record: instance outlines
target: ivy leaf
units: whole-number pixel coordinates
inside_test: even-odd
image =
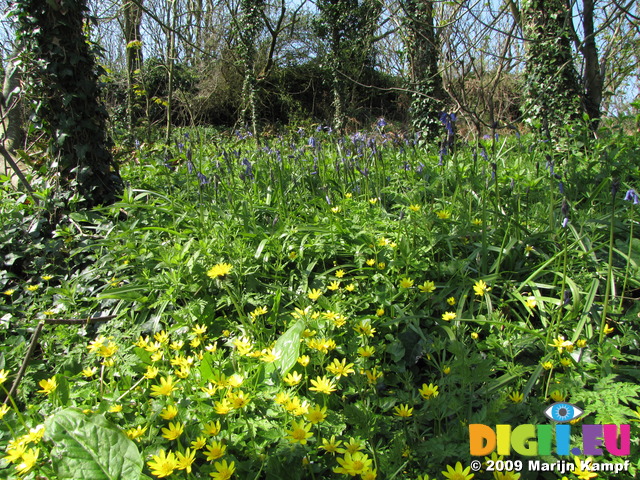
[[[117,480],[121,479],[136,480],[140,478],[143,465],[143,460],[135,444],[118,428],[101,415],[85,415],[79,408],[71,407],[56,413],[45,421],[45,439],[54,443],[51,453],[52,462],[58,478],[62,480],[82,478],[86,480]]]

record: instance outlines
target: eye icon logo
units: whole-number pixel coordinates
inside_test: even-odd
[[[576,419],[582,415],[583,410],[576,406],[565,402],[558,402],[551,405],[545,409],[544,414],[551,420],[560,423],[565,423]]]

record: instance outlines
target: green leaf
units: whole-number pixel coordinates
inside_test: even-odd
[[[286,375],[294,365],[299,355],[300,345],[300,340],[305,327],[305,323],[301,318],[277,339],[273,352],[277,358],[274,363],[279,370],[282,376]]]
[[[135,444],[118,428],[101,415],[86,416],[79,408],[71,407],[58,412],[45,421],[45,439],[55,444],[50,454],[57,477],[61,480],[81,478],[85,480],[117,480],[121,479],[136,480],[140,478],[143,465],[143,460]]]

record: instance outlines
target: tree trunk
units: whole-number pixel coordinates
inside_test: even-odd
[[[550,136],[567,134],[566,126],[574,123],[582,117],[582,104],[577,72],[574,66],[570,40],[571,36],[571,7],[565,0],[529,0],[524,2],[522,18],[526,44],[525,91],[524,113],[527,118],[540,126]]]
[[[25,70],[32,72],[26,84],[31,88],[31,96],[38,105],[33,114],[49,138],[49,154],[51,161],[48,170],[51,181],[56,181],[60,188],[56,189],[56,197],[67,205],[77,201],[80,207],[89,208],[114,202],[122,187],[122,183],[110,150],[111,142],[107,135],[107,112],[99,100],[98,73],[100,69],[95,62],[94,53],[85,35],[87,9],[86,0],[64,0],[60,2],[51,2],[47,0],[21,0],[17,5],[19,23],[17,43],[25,45],[28,50],[28,57],[39,60]]]
[[[24,140],[24,121],[21,86],[22,75],[17,48],[14,52],[13,57],[8,59],[4,74],[4,80],[2,94],[2,105],[0,111],[2,118],[2,123],[0,126],[0,133],[4,141],[5,148],[10,152],[19,147]]]
[[[128,89],[127,90],[127,125],[129,133],[129,138],[133,138],[134,129],[136,121],[142,114],[143,107],[140,102],[141,74],[143,62],[141,27],[143,10],[142,8],[143,0],[125,0],[123,7],[124,19],[124,26],[123,30],[126,46],[126,58]]]
[[[421,131],[429,137],[437,135],[442,129],[438,122],[439,114],[443,107],[444,92],[442,78],[438,65],[440,52],[436,30],[434,26],[434,2],[430,0],[405,0],[403,6],[405,11],[404,24],[409,62],[409,88],[411,92],[411,103],[409,111],[413,127],[417,131]]]
[[[591,120],[591,127],[596,130],[601,116],[601,106],[604,80],[601,74],[599,59],[595,38],[594,21],[594,0],[583,0],[583,19],[585,40],[583,50],[585,62],[584,85],[584,107]]]

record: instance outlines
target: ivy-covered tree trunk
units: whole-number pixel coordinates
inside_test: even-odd
[[[333,121],[333,127],[339,131],[344,127],[346,116],[350,114],[353,107],[353,95],[349,98],[349,87],[353,85],[353,81],[358,82],[362,80],[363,73],[368,68],[372,68],[374,62],[373,47],[375,33],[377,28],[382,9],[382,4],[380,0],[318,0],[316,4],[320,13],[315,25],[318,36],[326,42],[328,47],[328,63],[332,83],[334,116]]]
[[[134,138],[134,129],[137,119],[142,115],[143,107],[141,101],[143,94],[141,74],[143,63],[141,27],[143,9],[142,11],[143,0],[125,0],[123,6],[124,21],[123,30],[126,45],[127,87],[127,125],[129,132],[129,139]]]
[[[522,20],[526,43],[525,91],[524,114],[533,124],[538,123],[548,135],[563,134],[566,126],[577,121],[582,115],[581,94],[577,74],[574,65],[570,41],[571,29],[571,6],[566,0],[525,0],[523,4]]]
[[[79,194],[81,206],[88,208],[114,202],[122,184],[120,177],[109,148],[111,143],[106,130],[107,113],[99,101],[98,70],[94,57],[94,53],[86,37],[87,6],[85,0],[16,0],[15,6],[18,19],[18,43],[25,46],[25,62],[32,63],[31,76],[28,80],[31,98],[35,103],[33,111],[37,121],[49,138],[50,176],[59,183],[59,194],[66,203],[75,193]]]
[[[443,106],[444,93],[442,77],[438,67],[438,63],[440,52],[437,33],[434,24],[434,0],[403,0],[404,14],[403,23],[409,63],[409,88],[411,92],[411,102],[409,112],[414,130],[423,132],[429,138],[439,135],[443,129],[438,118]]]
[[[264,0],[241,0],[240,5],[241,14],[240,27],[240,56],[244,73],[244,78],[242,90],[242,109],[240,119],[246,125],[250,125],[255,139],[258,141],[257,112],[256,103],[256,64],[257,51],[256,44],[259,34],[262,29],[262,14],[266,4]]]

